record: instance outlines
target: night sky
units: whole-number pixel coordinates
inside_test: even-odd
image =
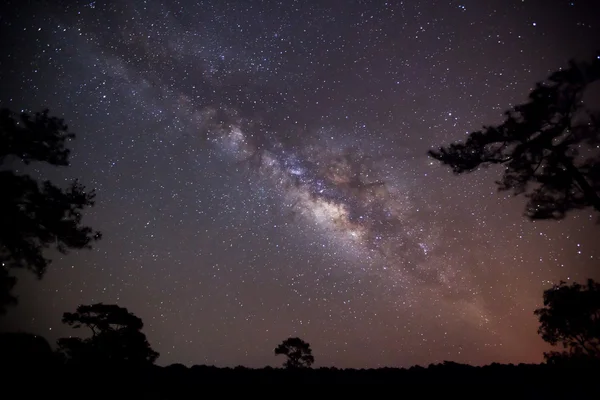
[[[72,166],[62,170],[34,169],[35,174],[60,182],[76,178],[97,193],[96,206],[86,212],[85,222],[105,235],[93,250],[57,256],[41,282],[30,274],[18,274],[19,306],[10,310],[3,323],[55,340],[75,332],[60,323],[62,313],[93,302],[118,303],[143,319],[148,340],[160,354],[158,365],[175,363],[259,367],[282,364],[272,351],[285,338],[298,335],[312,345],[316,366],[365,367],[426,365],[447,360],[474,364],[540,362],[547,347],[539,337],[533,310],[541,305],[542,291],[561,280],[580,281],[599,277],[599,227],[590,211],[575,213],[562,222],[530,222],[523,217],[525,199],[496,192],[497,168],[458,177],[426,155],[428,149],[460,140],[483,125],[501,122],[502,111],[524,100],[534,84],[575,57],[590,58],[600,46],[599,1],[522,0],[400,1],[166,1],[149,0],[34,2],[18,0],[2,6],[1,107],[34,112],[45,108],[64,119],[78,138],[72,143]]]

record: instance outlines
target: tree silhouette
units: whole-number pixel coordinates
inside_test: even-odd
[[[147,365],[154,363],[160,354],[152,349],[145,336],[141,331],[143,324],[142,320],[124,308],[114,305],[99,303],[90,305],[80,305],[74,313],[64,312],[62,322],[74,328],[88,327],[92,336],[85,339],[74,337],[58,339],[59,350],[63,352],[70,362],[90,364]]]
[[[600,284],[589,278],[586,286],[576,283],[569,285],[562,281],[544,292],[543,299],[544,307],[535,310],[534,314],[538,317],[540,324],[538,332],[544,340],[552,345],[560,344],[569,351],[560,353],[556,352],[545,353],[546,361],[555,361],[561,358],[590,358],[600,360]]]
[[[283,365],[287,368],[299,368],[310,367],[314,361],[309,343],[305,342],[301,339],[297,337],[290,337],[282,342],[275,350],[275,355],[285,355],[287,358]]]
[[[571,60],[568,68],[559,70],[551,74],[545,81],[537,83],[535,88],[530,92],[528,101],[505,112],[505,121],[496,126],[485,126],[480,130],[469,134],[466,141],[428,151],[429,155],[452,168],[455,174],[475,171],[478,167],[499,164],[504,167],[502,179],[497,183],[500,191],[512,190],[515,195],[524,194],[529,199],[524,214],[531,219],[563,219],[568,211],[590,207],[600,214],[600,113],[591,109],[587,103],[592,92],[590,86],[600,79],[600,58],[595,58],[590,62],[576,62]]]
[[[30,333],[22,332],[2,332],[0,335],[0,369],[7,372],[9,369],[22,371],[27,369],[29,373],[44,370],[58,365],[58,360],[49,343],[46,339],[41,336]]]
[[[82,209],[94,205],[95,192],[86,192],[84,187],[76,180],[64,189],[56,186],[47,180],[39,182],[29,175],[18,172],[19,168],[35,162],[45,163],[52,166],[69,166],[69,150],[66,146],[66,142],[75,138],[61,119],[49,116],[48,109],[33,116],[23,113],[18,117],[8,109],[0,109],[0,209],[2,213],[2,223],[0,229],[0,313],[6,313],[6,306],[16,304],[17,298],[10,293],[17,280],[8,273],[12,268],[26,268],[41,278],[51,261],[42,254],[45,249],[53,248],[64,254],[70,249],[90,248],[92,241],[100,239],[101,234],[82,224]]]

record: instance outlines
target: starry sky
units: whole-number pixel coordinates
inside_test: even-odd
[[[77,138],[72,144],[72,167],[54,171],[38,165],[30,172],[60,182],[78,178],[97,193],[97,205],[86,213],[84,222],[103,232],[104,238],[91,250],[57,256],[41,282],[28,274],[18,274],[19,307],[10,310],[3,323],[43,335],[52,342],[72,332],[60,322],[62,313],[93,302],[118,303],[142,318],[150,344],[160,353],[159,366],[173,363],[258,367],[282,364],[272,351],[287,336],[300,336],[312,345],[316,366],[366,367],[426,365],[447,360],[472,364],[540,362],[547,347],[539,337],[533,310],[541,305],[543,291],[559,280],[598,279],[598,228],[591,211],[579,212],[560,222],[530,222],[522,216],[525,200],[496,192],[497,168],[457,177],[426,155],[428,149],[461,139],[484,124],[500,123],[503,110],[524,101],[533,84],[574,58],[590,58],[600,46],[600,7],[596,1],[527,0],[303,1],[192,1],[188,0],[46,1],[6,1],[0,19],[2,41],[0,106],[33,112],[49,107],[51,114],[63,117]]]

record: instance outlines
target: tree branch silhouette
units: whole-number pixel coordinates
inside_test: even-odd
[[[571,60],[568,68],[555,71],[544,82],[538,82],[529,95],[529,101],[505,112],[505,121],[497,126],[484,126],[481,130],[471,133],[464,142],[455,143],[428,152],[429,156],[450,167],[455,174],[470,173],[481,167],[501,164],[504,168],[502,179],[497,182],[500,191],[512,190],[515,195],[524,194],[529,200],[524,214],[531,219],[563,219],[570,210],[593,208],[600,216],[600,152],[597,145],[600,141],[599,112],[588,109],[583,97],[591,85],[600,80],[600,58],[594,58],[588,62],[576,62]]]
[[[101,239],[101,234],[82,224],[82,210],[95,205],[95,191],[86,192],[85,187],[76,180],[65,188],[60,188],[47,180],[39,182],[27,174],[19,173],[14,164],[21,162],[24,167],[37,162],[56,167],[69,166],[70,151],[67,147],[67,142],[75,138],[74,133],[70,132],[62,119],[50,116],[48,110],[31,115],[22,112],[19,116],[7,109],[0,109],[0,208],[2,212],[2,223],[0,227],[0,267],[1,271],[0,288],[0,313],[7,312],[6,306],[17,304],[17,299],[10,293],[17,280],[9,275],[12,268],[24,268],[34,273],[38,278],[42,278],[51,260],[44,256],[44,250],[52,248],[66,255],[70,249],[90,249],[92,242]]]

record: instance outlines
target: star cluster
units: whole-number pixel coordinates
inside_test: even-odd
[[[559,280],[581,280],[598,274],[597,226],[589,213],[579,213],[562,222],[528,222],[522,215],[524,200],[496,192],[497,169],[457,177],[427,157],[427,149],[457,140],[482,125],[500,121],[502,111],[524,99],[533,84],[574,57],[589,57],[600,45],[599,6],[587,1],[347,1],[88,1],[8,2],[1,21],[2,37],[10,37],[2,62],[3,89],[0,106],[33,112],[44,107],[63,117],[77,136],[69,170],[34,170],[56,180],[77,178],[97,192],[97,205],[87,213],[85,222],[102,231],[105,238],[90,251],[59,255],[42,281],[19,275],[20,306],[5,318],[22,329],[38,332],[52,340],[70,333],[59,317],[82,303],[103,302],[125,306],[143,319],[148,340],[161,355],[158,364],[277,365],[272,349],[287,336],[299,336],[311,343],[318,365],[345,367],[408,366],[449,360],[472,363],[541,361],[543,347],[532,311],[539,305],[543,290]]]

